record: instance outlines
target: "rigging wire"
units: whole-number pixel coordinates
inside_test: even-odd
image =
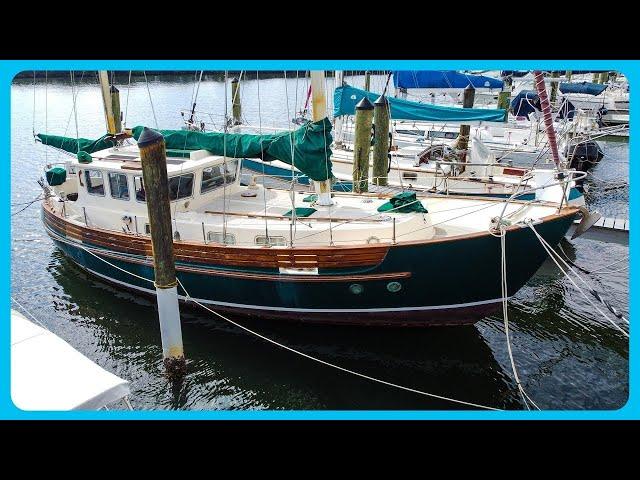
[[[145,79],[146,87],[154,119],[156,129],[159,129],[159,125],[157,119],[153,103],[148,80],[146,73],[146,71],[142,71]]]

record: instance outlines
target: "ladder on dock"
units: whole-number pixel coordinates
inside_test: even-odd
[[[629,229],[629,219],[610,217],[602,217],[588,230],[580,237],[607,242],[616,243],[623,245],[628,245]],[[567,235],[570,237],[573,233],[580,222],[580,220],[575,220]]]

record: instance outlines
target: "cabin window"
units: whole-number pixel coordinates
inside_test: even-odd
[[[146,200],[146,196],[144,187],[141,176],[134,176],[134,187],[136,200],[140,202],[145,202]]]
[[[103,196],[105,195],[104,188],[104,181],[102,172],[98,170],[85,170],[86,189],[89,194]]]
[[[145,223],[144,230],[146,235],[150,235],[151,234],[150,225],[151,224]]]
[[[268,236],[263,235],[255,237],[255,244],[261,246],[286,246],[286,241],[285,237],[281,236]]]
[[[200,193],[204,194],[225,184],[225,180],[227,184],[235,182],[238,160],[234,159],[235,160],[229,160],[224,164],[210,167],[203,169],[201,182]],[[222,173],[223,169],[225,173],[224,178]]]
[[[192,173],[189,174],[182,175],[171,177],[169,179],[169,196],[171,201],[189,197],[192,197],[194,174]]]
[[[129,200],[129,194],[128,183],[126,174],[110,172],[108,175],[111,194],[113,198],[124,200]]]
[[[417,181],[418,177],[418,176],[417,172],[402,172],[402,178],[405,180]]]
[[[232,245],[236,243],[236,238],[234,234],[228,233],[223,237],[223,233],[219,232],[209,231],[207,234],[207,240],[210,242],[222,244],[222,243]]]

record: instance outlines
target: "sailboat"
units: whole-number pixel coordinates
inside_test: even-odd
[[[516,193],[523,193],[526,198],[533,199],[533,194],[524,192],[548,181],[553,163],[545,165],[540,159],[542,146],[538,145],[538,136],[527,149],[520,148],[520,144],[526,146],[528,132],[521,129],[505,133],[501,122],[507,113],[503,110],[493,109],[466,109],[418,103],[396,98],[388,98],[390,116],[394,121],[393,143],[398,147],[389,152],[389,170],[384,182],[390,186],[437,193],[507,198]],[[352,181],[353,163],[353,129],[349,129],[343,118],[355,114],[356,107],[364,98],[373,103],[378,100],[378,94],[346,85],[340,85],[335,89],[333,118],[337,125],[337,136],[332,153],[333,174],[342,183]],[[263,162],[259,159],[249,159],[244,162],[245,167],[254,171],[282,178],[293,178],[302,183],[308,183],[308,179],[299,171],[280,161]],[[470,150],[459,151],[456,147],[460,127],[450,124],[475,123],[472,129]],[[496,145],[512,154],[517,150],[520,154],[526,153],[525,167],[496,159]],[[568,199],[571,204],[584,205],[584,197],[574,182],[581,176],[574,172],[570,174],[571,180]],[[408,120],[413,122],[413,126],[394,123]],[[487,130],[486,121],[491,124],[491,131]],[[541,133],[539,139],[541,144],[545,133]],[[531,165],[537,163],[537,169],[531,169]]]
[[[394,195],[331,192],[331,125],[326,115],[323,71],[312,71],[313,119],[291,133],[256,135],[180,130],[152,130],[141,125],[123,133],[108,106],[113,104],[113,90],[103,85],[109,132],[97,141],[37,134],[39,142],[70,154],[62,166],[48,168],[42,211],[44,227],[59,248],[73,261],[93,275],[124,288],[153,296],[153,267],[145,190],[154,186],[144,184],[138,143],[162,135],[165,141],[173,226],[175,260],[181,300],[193,299],[220,310],[267,318],[338,324],[416,326],[471,324],[499,308],[503,300],[501,258],[506,259],[508,296],[514,295],[544,262],[546,255],[530,225],[551,245],[556,245],[579,215],[579,208],[555,201],[558,193],[567,195],[568,181],[562,176],[535,190],[534,200],[428,195],[419,199],[410,190]],[[240,184],[240,167],[244,158],[275,159],[293,164],[312,180],[317,194]],[[501,248],[501,231],[506,235],[504,253]]]

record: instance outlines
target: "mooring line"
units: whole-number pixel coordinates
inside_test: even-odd
[[[399,389],[450,402],[483,409],[497,411],[504,410],[497,408],[465,401],[430,393],[393,383],[357,372],[323,360],[282,344],[244,326],[209,308],[192,297],[187,291],[179,278],[176,279],[187,297],[187,301],[191,301],[202,308],[216,315],[224,320],[245,331],[279,347],[319,363],[356,376]],[[73,243],[73,245],[86,251],[105,263],[123,272],[140,279],[153,283],[153,281],[128,271],[102,258],[81,245]]]
[[[625,337],[629,338],[629,334],[603,312],[588,296],[576,283],[566,271],[561,266],[556,259],[555,255],[563,262],[568,270],[573,272],[577,277],[577,275],[565,261],[562,258],[558,253],[554,251],[544,239],[540,235],[534,227],[531,221],[527,222],[527,224],[532,230],[545,250],[559,269],[588,302],[594,308],[615,328],[622,333]],[[593,289],[587,284],[588,288]]]

